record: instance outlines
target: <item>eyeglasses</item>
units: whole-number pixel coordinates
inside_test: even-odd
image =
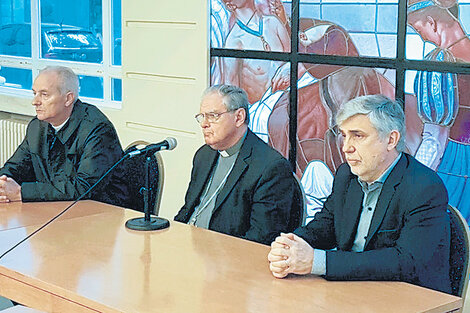
[[[229,110],[231,111],[227,111],[219,113],[216,112],[200,113],[196,115],[195,114],[195,118],[198,123],[202,123],[205,120],[210,123],[214,123],[218,121],[221,115],[224,115],[222,114],[233,112],[233,110]]]

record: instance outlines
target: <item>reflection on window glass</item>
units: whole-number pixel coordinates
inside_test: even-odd
[[[112,60],[113,65],[121,65],[121,48],[122,50],[121,43],[122,39],[121,22],[121,0],[112,0],[112,10],[113,14],[112,15],[113,19],[112,24],[112,43],[113,51],[112,49],[113,56]]]
[[[81,74],[81,95],[110,101],[122,101],[122,81],[109,77],[116,74],[118,70],[107,65],[121,66],[121,40],[122,36],[121,23],[121,0],[77,0],[73,1],[53,0],[0,0],[0,62],[9,66],[0,70],[0,85],[4,86],[30,89],[32,84],[32,72],[36,73],[46,65],[41,62],[37,62],[37,57],[48,59],[48,64],[61,63],[65,61],[73,62],[68,65]],[[103,16],[103,6],[110,10],[110,23],[103,24],[104,19],[108,21],[107,17]],[[105,46],[110,50],[103,54],[103,32],[107,35],[108,41]],[[103,81],[110,82],[110,88],[103,88]],[[32,19],[38,24],[31,24],[31,19],[36,16],[40,17]],[[103,61],[106,56],[106,67]],[[33,39],[39,41],[32,44]],[[19,69],[27,66],[29,69]],[[113,102],[114,107],[120,107]],[[106,95],[102,94],[106,89]]]
[[[0,10],[0,54],[7,55],[29,57],[31,56],[31,35],[30,37],[31,28],[30,24],[31,8],[29,1],[16,1],[8,4],[6,1],[1,1]]]
[[[80,28],[68,26],[62,26],[55,24],[42,24],[42,57],[47,58],[75,61],[91,62],[100,63],[102,60],[102,47],[101,43],[93,33]]]
[[[8,87],[24,89],[30,90],[32,86],[32,74],[31,70],[15,68],[7,67],[0,67],[0,87]]]
[[[102,0],[97,0],[65,2],[60,0],[43,0],[41,3],[41,20],[43,24],[41,26],[41,56],[45,58],[50,58],[63,60],[87,62],[99,63],[103,60],[102,41]]]
[[[80,88],[79,95],[82,97],[98,98],[101,99],[103,98],[103,78],[99,77],[87,76],[81,76],[80,74],[79,78]]]
[[[0,26],[0,54],[14,56],[31,57],[31,25],[28,23],[13,23]]]
[[[449,196],[449,204],[459,209],[466,219],[470,221],[470,200],[466,195],[470,194],[470,185],[468,181],[470,174],[470,166],[468,162],[470,154],[470,108],[467,103],[470,96],[470,75],[423,71],[419,71],[405,77],[414,87],[413,93],[407,95],[405,108],[407,120],[407,144],[410,153],[414,155],[420,162],[437,171],[447,188]]]
[[[120,79],[112,79],[112,100],[115,101],[122,101],[122,80]]]

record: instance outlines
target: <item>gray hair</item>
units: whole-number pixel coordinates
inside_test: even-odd
[[[209,87],[204,91],[203,96],[204,97],[210,94],[215,93],[219,94],[223,99],[223,103],[228,111],[234,111],[241,108],[245,110],[246,116],[245,120],[245,124],[249,124],[249,111],[248,111],[250,103],[249,103],[246,92],[242,89],[236,86],[230,85],[215,85]]]
[[[345,103],[336,116],[337,125],[341,125],[345,121],[351,117],[360,114],[367,115],[374,128],[378,131],[380,137],[383,139],[387,137],[391,131],[395,130],[400,133],[400,138],[396,148],[398,152],[403,152],[405,149],[405,139],[406,135],[405,120],[405,115],[402,107],[398,102],[394,101],[383,95],[368,95],[355,98]]]
[[[48,72],[53,72],[57,74],[59,78],[57,84],[60,93],[64,95],[69,92],[73,93],[75,101],[78,97],[79,87],[79,81],[77,76],[70,68],[62,66],[47,66],[38,73],[40,74]]]

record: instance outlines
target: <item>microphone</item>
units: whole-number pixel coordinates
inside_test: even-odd
[[[128,153],[129,158],[142,154],[146,155],[145,170],[145,187],[142,188],[144,196],[144,217],[133,218],[126,221],[125,225],[128,229],[140,231],[150,231],[168,228],[170,225],[167,219],[160,217],[150,217],[150,201],[149,192],[150,190],[149,181],[151,158],[152,154],[163,149],[170,150],[174,149],[176,147],[177,143],[176,139],[172,137],[168,137],[159,143],[147,145],[146,147]]]
[[[130,158],[142,154],[142,153],[147,154],[151,154],[161,150],[173,150],[177,145],[177,141],[175,138],[171,137],[167,137],[166,139],[158,143],[152,144],[150,144],[141,149],[138,149],[134,151],[129,152],[128,154]]]
[[[126,159],[142,153],[146,153],[153,150],[155,152],[163,149],[171,150],[175,148],[177,144],[176,138],[170,137],[161,142],[156,144],[149,145],[142,149],[137,153],[132,152],[124,155],[105,172],[97,181],[75,200],[59,213],[55,216],[25,237],[18,242],[2,254],[0,256],[1,259],[10,252],[24,242],[46,227],[61,216],[71,208],[79,201],[85,197],[115,168],[123,161]],[[169,226],[168,220],[161,218],[150,218],[149,208],[145,214],[145,218],[142,218],[145,229],[140,228],[139,230],[152,230],[165,228]],[[131,153],[135,153],[132,156]],[[148,164],[147,166],[147,172],[148,170]],[[142,225],[142,222],[138,223]],[[126,222],[126,226],[129,228]]]

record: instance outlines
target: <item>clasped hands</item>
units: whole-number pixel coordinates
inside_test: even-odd
[[[314,254],[313,248],[303,239],[295,234],[289,233],[287,234],[281,233],[271,245],[271,249],[268,255],[268,259],[270,263],[270,269],[273,275],[277,278],[285,278],[289,273],[300,274],[307,274],[311,273],[313,264]]]
[[[20,201],[22,200],[21,195],[21,186],[13,179],[5,175],[1,175],[3,176],[0,176],[0,203],[3,203],[15,201]]]

